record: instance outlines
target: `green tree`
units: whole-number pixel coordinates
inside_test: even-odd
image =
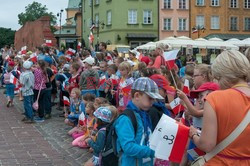
[[[9,45],[14,44],[15,31],[12,30],[8,28],[4,28],[0,27],[0,48],[2,48],[6,45]]]
[[[57,20],[56,16],[51,12],[48,12],[46,5],[43,6],[42,4],[37,2],[34,2],[25,7],[25,12],[23,13],[18,14],[18,18],[19,18],[18,22],[20,25],[24,25],[27,21],[34,21],[38,19],[43,16],[50,16],[51,18],[51,24],[54,25],[56,24],[56,20]]]

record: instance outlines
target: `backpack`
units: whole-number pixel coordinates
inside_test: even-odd
[[[118,166],[119,156],[119,155],[117,152],[117,144],[116,146],[117,138],[118,138],[115,130],[114,123],[116,120],[113,121],[113,122],[109,124],[106,128],[106,132],[105,145],[103,150],[101,154],[102,158],[101,159],[102,166]],[[136,134],[137,126],[136,115],[135,117],[134,111],[126,109],[121,113],[117,119],[122,115],[126,115],[131,121],[134,129],[134,133]]]
[[[64,88],[69,85],[69,79],[63,72],[62,77],[63,75],[65,79],[62,84],[62,91],[68,91]]]

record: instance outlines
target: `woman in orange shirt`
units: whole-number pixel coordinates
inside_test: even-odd
[[[200,137],[195,128],[191,126],[189,135],[198,148],[206,152],[210,152],[215,146],[226,138],[241,122],[250,108],[250,88],[246,81],[250,79],[250,64],[246,57],[238,51],[231,50],[222,52],[215,60],[212,66],[212,73],[215,79],[217,79],[222,90],[216,91],[211,93],[207,96],[205,106],[204,105],[203,124],[202,131]],[[206,166],[237,165],[250,165],[250,143],[249,139],[250,131],[250,125],[248,125],[246,129],[228,146],[211,159],[205,163]]]

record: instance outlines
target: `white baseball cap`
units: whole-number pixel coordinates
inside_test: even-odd
[[[95,63],[95,59],[94,58],[90,56],[91,57],[87,57],[87,58],[83,60],[83,63],[88,63],[88,64],[93,66]]]

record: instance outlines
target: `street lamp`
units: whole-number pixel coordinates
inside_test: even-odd
[[[197,31],[198,35],[198,38],[200,38],[201,32],[204,33],[206,29],[205,28],[204,26],[196,25],[198,26],[194,26],[192,29],[192,33],[196,33]]]
[[[104,29],[105,23],[101,21],[97,20],[95,23],[95,25],[97,32],[97,47],[95,48],[98,48],[99,42],[100,26],[101,26],[102,29]]]
[[[60,36],[61,34],[61,20],[63,9],[62,10],[61,8],[60,13],[57,13],[57,17],[59,17],[60,25]]]
[[[80,2],[78,6],[79,6],[79,10],[81,14],[81,18],[80,16],[81,20],[80,24],[81,23],[80,37],[80,40],[82,44],[83,45],[84,45],[83,38],[83,24],[82,11],[82,2]]]

